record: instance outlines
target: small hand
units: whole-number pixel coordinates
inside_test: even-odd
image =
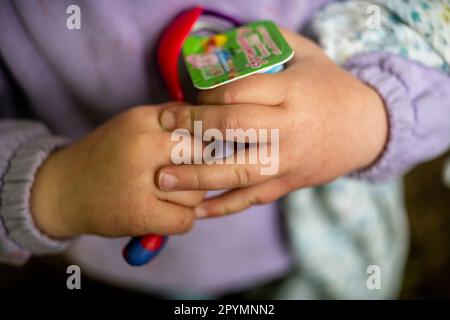
[[[158,117],[161,107],[155,106],[143,106],[134,108],[117,116],[92,132],[81,140],[52,154],[44,163],[38,172],[31,192],[31,210],[35,224],[45,233],[54,237],[67,237],[82,234],[93,234],[105,236],[134,236],[152,233],[161,234],[183,233],[190,229],[194,221],[193,207],[203,199],[203,191],[183,191],[167,192],[157,189],[154,179],[155,173],[159,167],[170,164],[170,156],[173,145],[169,133],[163,130],[158,123]]]
[[[199,99],[202,105],[188,108],[175,106],[164,108],[161,117],[161,124],[165,129],[185,128],[192,130],[193,121],[202,121],[203,131],[212,128],[220,129],[225,137],[226,129],[279,129],[279,171],[274,175],[260,175],[260,164],[228,164],[167,166],[159,171],[159,175],[172,175],[178,184],[169,186],[159,180],[159,188],[163,190],[187,190],[234,189],[222,195],[205,201],[195,209],[198,216],[215,216],[240,211],[254,204],[268,203],[295,189],[322,184],[353,171],[369,166],[378,158],[384,147],[388,132],[387,116],[383,102],[375,90],[360,81],[331,61],[318,46],[306,38],[284,30],[284,35],[296,54],[285,70],[277,74],[257,74],[201,93]]]

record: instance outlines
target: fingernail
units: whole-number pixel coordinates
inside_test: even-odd
[[[170,111],[166,110],[164,110],[160,118],[161,125],[164,129],[168,130],[169,129],[175,129],[176,123],[176,121],[174,113]]]
[[[159,176],[159,187],[163,189],[171,189],[177,186],[178,180],[175,176],[167,173],[162,172]]]
[[[195,216],[198,218],[202,218],[206,217],[208,213],[207,212],[204,208],[200,207],[195,207],[194,210]]]

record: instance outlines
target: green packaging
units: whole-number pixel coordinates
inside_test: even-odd
[[[205,36],[201,35],[192,35],[187,38],[182,49],[184,60],[194,86],[199,89],[210,89],[255,73],[272,72],[279,71],[285,63],[293,57],[293,51],[284,38],[275,24],[270,21],[258,21],[218,34]]]

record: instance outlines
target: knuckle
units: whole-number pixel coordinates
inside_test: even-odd
[[[237,186],[246,186],[250,181],[250,174],[249,170],[245,167],[240,166],[236,166],[233,170],[234,175],[235,183]]]
[[[224,104],[235,104],[239,102],[239,95],[238,90],[234,89],[234,87],[232,86],[228,86],[228,87],[224,89],[221,96],[222,102]]]
[[[252,194],[252,195],[249,196],[247,200],[247,205],[248,207],[256,205],[264,204],[265,202],[260,199],[257,195]]]
[[[207,192],[202,191],[198,191],[193,194],[192,199],[193,205],[196,205],[200,203],[203,199],[206,193]]]
[[[187,107],[189,108],[184,108],[176,112],[176,124],[178,128],[191,128],[193,127],[193,123],[197,118],[198,117],[197,113],[197,109],[192,107]]]
[[[240,119],[234,116],[229,112],[226,112],[222,118],[221,116],[218,120],[218,128],[223,130],[230,129],[237,129],[241,128],[241,124],[242,124]]]
[[[223,216],[228,215],[232,213],[233,213],[233,211],[227,204],[223,204],[218,211],[221,213],[218,215]]]
[[[148,128],[149,119],[156,119],[156,108],[151,107],[147,106],[137,106],[130,109],[121,115],[121,122],[123,126],[130,130],[140,130]]]
[[[202,186],[204,182],[203,180],[204,180],[199,174],[198,172],[194,172],[190,178],[191,183],[191,187],[194,189],[197,189],[201,187],[199,186]]]
[[[142,106],[138,106],[132,108],[123,114],[123,116],[126,122],[131,122],[133,123],[140,120],[147,112],[147,110],[148,108]]]
[[[194,222],[194,219],[193,214],[185,214],[187,215],[183,215],[183,217],[179,219],[176,225],[176,232],[179,233],[185,233],[191,230],[193,226]]]

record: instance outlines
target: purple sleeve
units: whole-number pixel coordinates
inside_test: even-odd
[[[351,174],[355,177],[366,179],[373,181],[379,181],[399,176],[417,164],[435,157],[446,151],[450,145],[450,76],[440,71],[435,70],[392,54],[380,53],[374,53],[354,57],[347,62],[344,67],[362,81],[376,89],[383,99],[387,110],[389,121],[389,137],[385,149],[379,159],[367,169]]]
[[[7,81],[0,71],[0,106],[1,110],[0,117],[0,262],[19,264],[24,263],[30,254],[41,254],[60,251],[66,247],[69,242],[53,240],[41,233],[34,225],[29,209],[29,195],[36,171],[53,150],[67,143],[66,139],[51,134],[43,124],[33,121],[3,118],[7,115],[13,115],[14,108],[10,108],[11,96]]]

